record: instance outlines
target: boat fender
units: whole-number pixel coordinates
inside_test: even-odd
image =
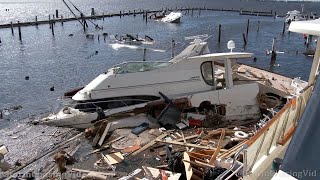
[[[236,131],[234,134],[236,138],[238,138],[245,139],[249,137],[250,136],[246,133],[242,131]]]

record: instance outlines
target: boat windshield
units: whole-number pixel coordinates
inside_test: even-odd
[[[132,73],[149,71],[165,67],[173,63],[169,62],[161,62],[157,61],[153,62],[152,61],[146,62],[147,61],[142,61],[140,62],[127,62],[114,66],[114,68],[115,74],[119,74]]]

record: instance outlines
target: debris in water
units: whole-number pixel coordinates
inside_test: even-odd
[[[50,89],[50,91],[54,91],[55,89],[54,88],[56,87],[52,86]]]

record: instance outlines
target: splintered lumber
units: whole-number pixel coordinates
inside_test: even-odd
[[[241,142],[235,146],[230,149],[226,152],[219,156],[219,158],[228,158],[234,155],[248,140],[245,140]]]
[[[170,144],[178,145],[182,146],[186,146],[191,147],[203,149],[209,149],[216,150],[216,148],[211,147],[207,146],[203,146],[189,143],[178,142],[172,141],[167,142],[162,140],[156,140],[156,141],[165,143]],[[224,152],[228,150],[222,149],[220,150]]]
[[[102,151],[103,151],[109,148],[110,144],[111,144],[125,137],[126,136],[121,136],[109,142],[105,145],[104,145],[98,149],[95,150],[88,153],[87,155],[88,155]]]
[[[193,168],[192,168],[190,163],[189,162],[185,162],[188,161],[190,161],[190,157],[189,157],[188,153],[184,152],[183,154],[183,158],[185,161],[183,161],[185,169],[186,175],[186,179],[189,180],[192,178],[193,170]]]
[[[155,139],[151,141],[142,147],[138,150],[131,154],[134,156],[142,152],[155,144],[157,143],[155,142],[159,139],[160,140],[167,136],[167,133],[163,133],[165,134],[162,134]]]
[[[181,129],[181,135],[184,143],[187,143],[185,138],[184,135],[183,131]],[[186,150],[189,151],[189,149],[190,148],[186,147]]]
[[[195,163],[195,162],[183,159],[183,161],[189,163],[194,166],[202,168],[206,168],[208,166],[205,166],[208,164],[203,163],[206,165],[199,164],[200,163]]]
[[[175,141],[179,142],[182,141],[196,138],[200,135],[192,135],[190,136],[186,136],[188,137],[180,138],[173,141]]]
[[[100,174],[106,176],[114,176],[117,174],[115,172],[105,173],[106,172],[101,172],[86,170],[74,168],[72,168],[71,171],[74,171],[86,173],[95,173]]]
[[[120,152],[115,152],[117,153],[108,154],[103,156],[105,160],[107,158],[108,160],[107,161],[109,165],[111,165],[119,163],[123,161],[124,159],[124,158]]]
[[[103,146],[102,145],[109,130],[111,125],[111,123],[108,123],[100,139],[98,143],[99,146]]]
[[[213,165],[216,160],[216,158],[218,155],[221,149],[222,145],[225,135],[225,129],[221,129],[221,133],[218,145],[216,150],[212,156],[209,162],[210,165]]]
[[[194,152],[188,152],[188,155],[191,156],[195,157],[200,158],[210,159],[212,157],[210,155],[202,154]]]

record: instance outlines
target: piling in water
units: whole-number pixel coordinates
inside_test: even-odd
[[[243,33],[243,37],[244,45],[245,47],[247,45],[247,41],[245,33]]]
[[[275,46],[276,38],[273,38],[272,46],[271,59],[270,64],[274,64],[276,59],[276,55]]]
[[[260,21],[258,21],[257,28],[257,32],[259,32],[260,26]]]
[[[95,16],[95,12],[94,8],[91,8],[91,16]]]
[[[13,24],[11,20],[10,24],[12,35],[14,35]]]
[[[218,37],[218,41],[220,44],[221,40],[221,24],[219,24],[219,28]]]
[[[57,14],[55,14],[58,19],[59,15],[58,10],[57,9],[55,12]]]
[[[248,18],[247,22],[246,33],[246,37],[248,37],[249,27],[250,20]]]
[[[18,28],[19,40],[22,41],[21,28],[19,20],[18,22]]]
[[[285,31],[286,23],[284,22],[283,26],[282,35],[284,35]]]
[[[143,61],[146,61],[146,48],[144,48],[143,51]]]
[[[36,15],[35,18],[35,25],[38,26],[38,19]]]

